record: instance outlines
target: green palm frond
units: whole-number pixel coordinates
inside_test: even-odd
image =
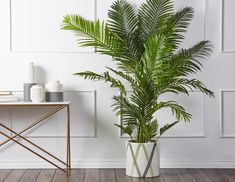
[[[114,73],[118,76],[122,77],[124,79],[132,85],[134,85],[132,86],[136,85],[136,81],[130,74],[126,74],[120,71],[115,70],[109,67],[106,67],[106,68]]]
[[[174,22],[176,29],[176,31],[179,33],[183,33],[181,32],[185,33],[187,30],[188,26],[189,26],[191,21],[192,21],[194,15],[194,11],[192,7],[186,7],[184,8],[180,11],[176,13],[173,17]]]
[[[71,30],[76,34],[78,38],[78,42],[79,46],[86,47],[95,47],[97,48],[97,52],[104,54],[106,54],[112,56],[119,56],[120,54],[120,50],[122,47],[122,40],[112,32],[109,29],[106,23],[102,22],[101,24],[99,20],[95,22],[83,19],[83,18],[77,15],[65,15],[64,18],[62,25],[62,29],[67,30]]]
[[[147,42],[145,45],[145,51],[143,54],[144,58],[144,62],[149,61],[152,63],[155,62],[159,61],[161,59],[165,59],[171,55],[172,53],[178,46],[184,38],[185,37],[181,34],[185,32],[186,32],[187,28],[188,27],[193,16],[193,9],[189,7],[185,7],[181,12],[175,14],[172,18],[173,19],[169,18],[164,21],[164,25],[161,25],[161,29],[160,30],[153,33],[149,37]],[[205,44],[203,43],[210,44],[207,42],[201,42],[201,44]],[[191,49],[199,49],[199,47],[195,47]],[[194,50],[189,50],[187,51],[191,53]],[[153,66],[154,65],[150,64],[149,66]]]
[[[184,108],[175,101],[168,101],[166,102],[159,102],[158,104],[158,108],[159,110],[165,108],[170,108],[172,112],[173,116],[174,114],[177,120],[190,121],[190,120],[192,116],[192,115],[186,112]]]
[[[166,39],[164,35],[158,34],[156,33],[152,36],[151,36],[145,46],[145,51],[143,54],[142,59],[145,67],[151,70],[152,70],[155,65],[155,64],[159,64],[157,62],[161,61],[161,59],[165,59],[168,54],[167,48],[168,50],[169,48],[170,47],[166,46]]]
[[[187,88],[190,84],[191,83],[187,81],[185,82],[186,79],[182,77],[188,76],[189,74],[196,73],[201,70],[202,65],[201,61],[210,55],[212,51],[212,46],[210,42],[206,41],[202,41],[197,44],[191,48],[189,49],[183,49],[178,52],[174,55],[170,57],[167,58],[167,61],[161,62],[155,62],[154,68],[154,72],[153,70],[156,85],[161,88],[161,93],[169,92],[180,93],[184,93],[188,94]],[[198,85],[200,87],[196,87],[192,86],[196,89],[198,89],[204,93],[211,95],[211,93],[209,93],[207,89],[202,89],[202,86]],[[190,87],[189,89],[192,90]]]
[[[185,87],[186,87],[192,91],[201,91],[203,93],[212,97],[214,97],[214,93],[208,89],[207,88],[202,82],[196,79],[179,79],[178,81],[181,85],[185,85]]]
[[[138,61],[140,56],[143,49],[143,47],[140,41],[139,42],[138,20],[138,16],[137,16],[133,7],[131,4],[124,0],[117,0],[111,7],[111,8],[108,13],[109,18],[108,22],[108,26],[112,32],[114,32],[125,42],[125,46],[123,47],[123,51],[130,56],[135,60]]]
[[[207,88],[202,82],[196,79],[190,79],[182,78],[180,79],[176,79],[173,81],[168,81],[167,85],[163,86],[165,88],[162,88],[160,93],[163,94],[163,93],[172,92],[177,94],[184,93],[188,95],[189,95],[189,91],[200,91],[205,94],[212,97],[214,96],[214,93],[208,89]]]
[[[160,25],[163,25],[165,21],[165,19],[172,15],[173,13],[173,4],[171,0],[147,0],[146,3],[143,3],[140,8],[138,13],[140,24],[140,29],[141,27],[143,41],[146,42],[151,35],[159,29],[161,28]]]
[[[180,122],[178,121],[176,121],[170,124],[167,124],[160,128],[160,136],[159,137],[164,134],[167,130],[171,128],[178,123]]]
[[[129,41],[128,39],[128,35],[130,35],[134,33],[137,30],[138,26],[138,18],[132,5],[124,0],[117,0],[111,7],[111,8],[108,13],[109,20],[108,21],[108,25],[111,31],[116,33],[123,39],[127,41]]]
[[[113,101],[114,101],[112,105],[114,111],[116,112],[117,116],[121,116],[122,121],[124,124],[125,125],[133,124],[138,125],[138,118],[140,118],[140,109],[135,105],[131,103],[122,95],[118,96],[113,96]]]
[[[187,28],[188,28],[190,24],[192,19],[193,19],[194,11],[192,7],[186,7],[181,10],[181,11],[176,13],[173,17],[173,22],[174,26],[175,36],[177,47],[183,41],[185,37],[184,37],[183,33],[187,32]]]
[[[180,52],[186,55],[188,55],[188,59],[192,59],[196,60],[197,59],[204,59],[210,56],[213,50],[213,46],[210,41],[202,41],[198,43],[191,48],[189,49],[181,49],[181,51]]]
[[[131,139],[132,141],[133,139],[132,137],[133,131],[136,126],[132,124],[130,124],[126,126],[124,126],[120,124],[113,124],[116,126],[120,128],[123,133],[124,134],[128,134]]]
[[[189,91],[185,85],[180,83],[174,83],[174,82],[172,83],[171,81],[167,80],[167,83],[163,84],[163,86],[161,86],[161,92],[160,90],[159,94],[170,93],[170,92],[172,93],[179,94],[181,93],[189,95]]]
[[[125,87],[120,80],[114,79],[116,78],[111,77],[108,71],[103,73],[104,74],[98,74],[94,72],[89,71],[85,71],[85,72],[74,73],[75,76],[84,77],[82,78],[96,81],[104,80],[103,81],[111,83],[110,87],[117,88],[121,91],[122,91],[122,93],[126,94],[126,90]]]

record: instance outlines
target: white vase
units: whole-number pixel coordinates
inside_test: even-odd
[[[159,176],[160,168],[160,151],[159,142],[155,142],[155,141],[147,143],[134,143],[130,141],[129,140],[126,144],[127,149],[126,152],[126,175],[133,177],[154,177]]]
[[[63,84],[58,81],[50,81],[45,85],[46,89],[46,101],[49,102],[59,102],[63,101]]]
[[[35,103],[39,102],[43,102],[44,98],[44,90],[42,86],[40,85],[35,85],[31,87],[30,91],[30,95],[31,101]]]

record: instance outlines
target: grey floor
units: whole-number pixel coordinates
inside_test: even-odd
[[[125,169],[76,169],[72,170],[72,174],[68,179],[65,174],[59,170],[47,169],[49,170],[34,170],[30,169],[28,170],[0,170],[0,182],[65,182],[69,181],[74,182],[235,182],[235,169],[161,169],[161,175],[160,177],[144,179],[132,178],[125,176]]]

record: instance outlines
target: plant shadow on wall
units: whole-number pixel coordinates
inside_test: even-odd
[[[128,142],[127,153],[127,167],[126,171],[127,175],[138,177],[150,177],[159,175],[159,148],[157,141],[161,135],[180,121],[190,121],[192,116],[180,105],[175,101],[162,101],[158,98],[164,94],[168,93],[181,94],[189,94],[189,90],[193,91],[197,90],[210,96],[214,96],[213,92],[206,88],[206,87],[199,79],[189,79],[188,75],[194,74],[201,70],[202,66],[202,60],[208,57],[212,51],[212,44],[208,41],[202,41],[188,49],[180,49],[180,45],[184,39],[185,34],[194,14],[193,8],[187,7],[174,14],[173,4],[172,0],[148,0],[140,6],[139,10],[136,12],[132,5],[124,0],[118,0],[113,3],[108,13],[109,20],[106,22],[99,20],[95,22],[83,19],[80,15],[66,15],[63,20],[62,29],[73,31],[78,38],[78,44],[83,47],[96,47],[97,53],[109,55],[116,64],[117,68],[106,67],[108,70],[102,73],[98,73],[87,71],[76,73],[73,75],[96,81],[101,80],[111,84],[110,86],[118,89],[121,94],[112,96],[114,112],[122,118],[122,124],[116,124],[124,133],[129,135],[132,140]],[[153,116],[155,112],[164,108],[169,108],[177,121],[170,123],[166,123],[164,127],[159,127],[157,119]],[[143,161],[147,161],[145,165]]]

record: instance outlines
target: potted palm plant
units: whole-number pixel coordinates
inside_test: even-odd
[[[109,55],[116,64],[115,68],[107,67],[106,71],[102,73],[97,73],[89,71],[80,72],[73,74],[86,79],[98,81],[101,80],[110,84],[110,86],[118,89],[121,94],[112,96],[114,112],[122,118],[121,124],[115,124],[124,133],[129,135],[130,139],[127,143],[127,157],[126,174],[135,177],[151,177],[159,175],[159,145],[158,140],[161,135],[180,121],[190,121],[191,117],[190,113],[186,112],[184,108],[175,101],[161,101],[159,97],[163,94],[171,92],[177,94],[188,94],[189,90],[197,90],[212,97],[214,93],[207,88],[199,79],[189,79],[188,75],[196,73],[201,69],[202,65],[201,61],[210,55],[212,51],[212,44],[208,41],[202,41],[188,49],[180,49],[180,44],[184,39],[184,35],[193,17],[193,8],[187,7],[176,13],[174,13],[172,0],[148,0],[140,6],[139,10],[135,10],[132,5],[125,0],[116,0],[111,7],[108,13],[109,20],[106,22],[98,20],[95,22],[85,19],[78,15],[66,15],[63,20],[62,29],[73,31],[78,38],[79,45],[83,47],[96,47],[96,52],[102,54]],[[154,113],[163,108],[167,108],[171,110],[177,121],[171,123],[167,123],[160,127]]]

